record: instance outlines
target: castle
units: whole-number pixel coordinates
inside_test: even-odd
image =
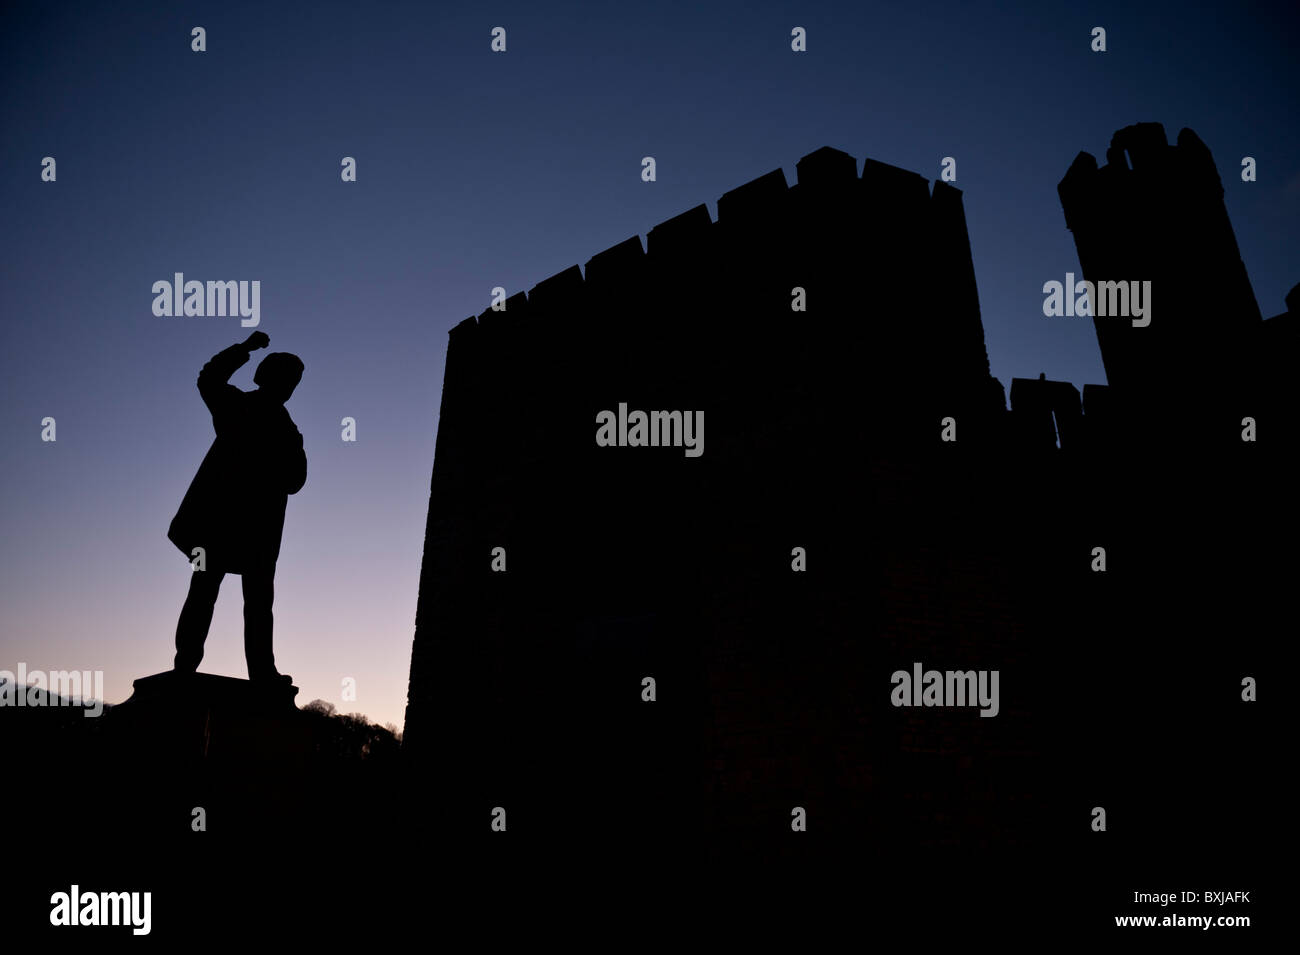
[[[1008,399],[989,367],[961,191],[894,167],[824,147],[800,159],[794,185],[778,169],[721,196],[715,222],[701,204],[548,279],[450,330],[404,729],[406,757],[440,803],[474,821],[503,806],[512,831],[566,841],[667,838],[707,855],[722,846],[822,858],[896,846],[1064,847],[1100,864],[1088,814],[1101,805],[1121,832],[1185,851],[1207,802],[1247,798],[1204,755],[1250,763],[1262,754],[1256,711],[1241,699],[1241,679],[1266,674],[1290,576],[1286,537],[1295,527],[1286,448],[1295,432],[1283,375],[1295,353],[1297,293],[1282,316],[1263,321],[1232,233],[1210,151],[1187,129],[1170,146],[1159,123],[1119,131],[1102,166],[1080,153],[1058,189],[1087,279],[1152,281],[1157,309],[1149,327],[1095,318],[1108,386],[1014,378]],[[946,671],[1000,671],[1001,702],[995,719],[968,708],[891,706],[891,673],[921,664]],[[619,409],[703,409],[705,451],[596,441],[598,416]],[[1227,827],[1196,835],[1201,856],[1257,833],[1251,812],[1232,809]],[[790,840],[797,809],[811,839]]]

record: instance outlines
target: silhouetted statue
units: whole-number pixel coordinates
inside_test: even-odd
[[[228,383],[230,376],[249,359],[251,351],[269,345],[268,335],[255,330],[246,341],[215,354],[198,375],[198,390],[211,413],[216,436],[167,531],[169,539],[191,560],[196,548],[203,548],[204,569],[194,569],[176,632],[175,671],[195,672],[201,659],[220,584],[226,573],[241,574],[244,598],[245,650],[250,680],[291,682],[291,677],[277,673],[272,648],[274,579],[288,495],[298,492],[306,481],[306,461],[302,437],[284,406],[300,380],[305,366],[295,354],[271,353],[260,363],[253,378],[259,389],[248,393]]]

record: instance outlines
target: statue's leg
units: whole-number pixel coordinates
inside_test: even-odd
[[[245,643],[246,660],[250,679],[269,679],[278,677],[275,665],[272,642],[273,631],[274,567],[273,563],[269,568],[251,569],[241,575],[244,599]]]
[[[189,590],[180,615],[176,632],[176,653],[173,666],[177,671],[194,672],[202,659],[204,646],[224,572],[217,570],[192,570]]]

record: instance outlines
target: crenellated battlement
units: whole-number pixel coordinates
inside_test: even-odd
[[[1163,123],[1137,123],[1115,132],[1105,154],[1106,164],[1099,166],[1095,157],[1087,152],[1079,152],[1057,188],[1066,212],[1067,227],[1073,231],[1091,226],[1099,217],[1116,212],[1116,207],[1139,200],[1145,205],[1185,190],[1187,199],[1197,204],[1223,195],[1222,183],[1208,148],[1192,130],[1185,128],[1180,131],[1175,145],[1169,145]]]
[[[786,229],[804,240],[812,227],[846,242],[846,249],[880,238],[883,231],[909,249],[925,242],[939,260],[954,253],[965,286],[951,303],[979,312],[960,190],[938,179],[932,184],[921,175],[867,158],[860,176],[851,154],[824,146],[796,162],[797,182],[791,186],[779,167],[725,193],[718,198],[716,222],[702,203],[651,227],[643,239],[635,235],[592,256],[582,268],[575,264],[506,299],[504,310],[489,309],[456,325],[450,333],[455,340],[470,340],[469,327],[477,325],[503,330],[540,321],[558,320],[586,306],[586,295],[624,296],[652,277],[658,283],[673,283],[675,269],[687,276],[712,260],[753,254],[756,246],[771,242],[774,234]],[[785,249],[768,249],[761,257],[770,258]]]

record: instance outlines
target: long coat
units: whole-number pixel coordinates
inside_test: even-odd
[[[287,497],[301,489],[306,479],[306,458],[301,434],[283,405],[262,391],[245,392],[228,383],[230,376],[249,359],[249,351],[242,343],[221,351],[204,366],[198,378],[198,390],[211,413],[216,436],[169,527],[168,537],[190,560],[195,547],[203,547],[207,569],[232,573],[273,572],[280,549]]]

